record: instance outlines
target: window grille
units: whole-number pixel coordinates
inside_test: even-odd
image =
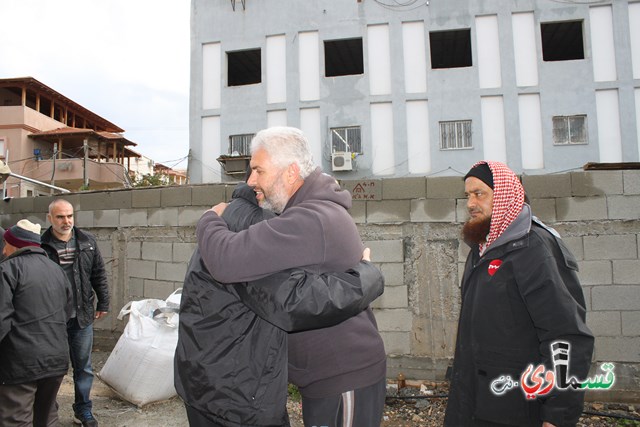
[[[233,135],[229,136],[229,147],[228,154],[231,155],[247,156],[250,155],[250,147],[251,141],[255,134],[240,134],[238,135]]]
[[[553,117],[553,139],[554,145],[586,144],[588,143],[587,132],[586,115],[575,115],[573,116],[557,116]]]
[[[471,120],[463,120],[461,121],[452,121],[440,122],[440,149],[443,150],[468,149],[473,147],[472,142]]]
[[[360,127],[358,126],[354,127],[331,128],[332,148],[332,152],[353,152],[362,154],[361,131]]]

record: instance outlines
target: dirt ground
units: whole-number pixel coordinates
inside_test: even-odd
[[[176,397],[167,401],[154,403],[141,408],[122,400],[107,386],[96,377],[93,384],[92,395],[94,413],[101,427],[188,427],[188,422],[182,401]],[[420,397],[417,389],[407,388],[402,392],[388,394],[383,421],[380,427],[433,427],[442,426],[447,399],[436,397],[447,393],[446,384],[430,384],[433,395],[428,398]],[[73,425],[73,387],[72,378],[68,373],[63,382],[58,396],[60,427],[69,427]],[[594,413],[613,413],[628,418],[640,419],[640,406],[599,403],[590,403],[585,405],[585,410]],[[578,427],[640,426],[640,422],[627,419],[614,418],[585,414],[580,420]],[[289,401],[288,408],[292,427],[304,427],[301,418],[301,408],[298,402]],[[94,371],[99,372],[109,356],[108,352],[94,351],[93,356]]]
[[[181,400],[177,397],[167,401],[151,404],[141,409],[130,403],[122,400],[107,386],[95,377],[92,390],[93,412],[101,427],[123,427],[127,426],[134,427],[161,427],[179,427],[188,426],[185,410]],[[72,406],[74,398],[74,392],[71,371],[64,378],[58,396],[60,427],[73,427],[73,413]],[[109,352],[93,351],[92,358],[94,372],[99,372],[109,356]]]

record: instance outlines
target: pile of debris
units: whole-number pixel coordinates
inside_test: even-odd
[[[442,426],[448,393],[448,382],[428,382],[405,380],[401,373],[398,380],[387,385],[387,397],[382,426],[392,427]]]
[[[398,380],[389,383],[387,387],[387,398],[382,427],[434,427],[443,425],[449,389],[447,382],[409,381],[400,376]],[[640,405],[635,405],[615,403],[587,402],[584,406],[583,414],[576,426],[580,427],[640,426]]]

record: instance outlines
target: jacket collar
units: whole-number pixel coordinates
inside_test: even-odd
[[[46,252],[41,247],[33,246],[26,246],[28,247],[21,248],[12,254],[4,258],[1,262],[4,262],[22,255],[29,254],[38,254],[45,255],[46,257]]]
[[[483,255],[484,258],[489,253],[494,252],[491,256],[495,256],[495,250],[501,249],[501,252],[505,252],[510,250],[517,249],[525,245],[527,243],[521,240],[521,239],[529,233],[531,229],[532,219],[533,218],[530,206],[525,203],[521,212],[509,226],[496,240],[487,250]],[[477,244],[474,249],[477,250]]]
[[[76,239],[79,243],[84,243],[88,241],[88,239],[84,233],[78,228],[75,225],[73,228],[73,232]],[[51,225],[43,234],[41,237],[41,242],[44,244],[50,244],[54,237],[52,231]]]

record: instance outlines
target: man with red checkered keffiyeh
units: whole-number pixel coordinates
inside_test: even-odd
[[[517,176],[503,162],[481,161],[474,165],[464,178],[469,220],[463,225],[462,236],[471,249],[466,262],[461,289],[462,302],[445,425],[450,427],[479,426],[525,426],[546,427],[575,426],[582,412],[584,393],[569,383],[572,378],[581,381],[587,377],[593,350],[593,336],[585,322],[585,300],[577,274],[577,262],[556,231],[541,223],[531,212],[531,208],[525,201],[525,192]],[[569,349],[562,363],[555,350],[568,344]],[[540,367],[534,378],[530,367]]]

